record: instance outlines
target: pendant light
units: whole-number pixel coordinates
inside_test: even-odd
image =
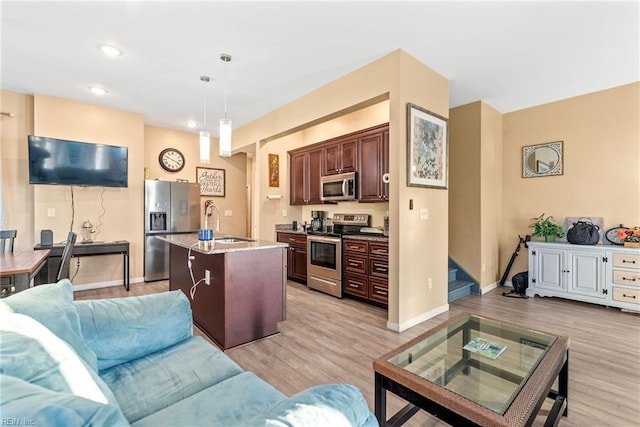
[[[229,157],[232,155],[231,151],[232,145],[232,127],[231,120],[227,118],[227,63],[231,61],[231,55],[222,53],[220,57],[223,62],[225,62],[225,79],[224,102],[224,118],[220,119],[219,136],[219,157]]]
[[[206,91],[205,93],[203,101],[204,106],[203,111],[203,129],[199,133],[200,160],[200,163],[205,164],[210,164],[210,133],[206,129]],[[207,76],[201,76],[200,79],[203,83],[208,83],[211,79]]]

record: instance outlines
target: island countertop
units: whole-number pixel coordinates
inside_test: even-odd
[[[234,239],[234,236],[216,236],[213,241],[205,243],[198,241],[197,233],[181,234],[161,236],[156,236],[161,240],[165,241],[172,244],[204,254],[217,254],[242,251],[258,250],[276,248],[285,248],[289,246],[287,243],[276,242],[264,240],[251,240],[247,238],[239,238],[248,241],[241,241],[230,243],[223,243],[215,240],[230,239]]]

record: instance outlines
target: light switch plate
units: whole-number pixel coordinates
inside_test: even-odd
[[[47,216],[50,217],[55,217],[55,208],[48,208],[47,212]]]
[[[427,220],[428,218],[428,209],[426,208],[420,208],[419,212],[421,221],[422,220]]]
[[[224,212],[224,216],[232,216],[232,210],[225,210]]]

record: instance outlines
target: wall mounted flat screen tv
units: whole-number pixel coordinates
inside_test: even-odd
[[[29,178],[29,184],[50,184],[84,186],[128,187],[128,147],[122,147],[34,136],[29,135],[28,140]]]

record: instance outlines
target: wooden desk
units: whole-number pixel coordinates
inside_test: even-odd
[[[78,257],[122,254],[123,258],[123,285],[128,292],[130,288],[130,264],[129,249],[130,245],[128,241],[121,240],[119,241],[84,243],[75,243],[72,253],[72,257]],[[35,249],[50,249],[48,265],[48,272],[42,272],[35,283],[51,283],[55,282],[61,259],[64,248],[64,244],[56,244],[52,246],[46,246],[36,245]]]
[[[31,284],[34,277],[46,264],[50,251],[48,250],[29,250],[10,253],[0,253],[0,276],[5,277],[13,277],[16,292],[27,289]]]

